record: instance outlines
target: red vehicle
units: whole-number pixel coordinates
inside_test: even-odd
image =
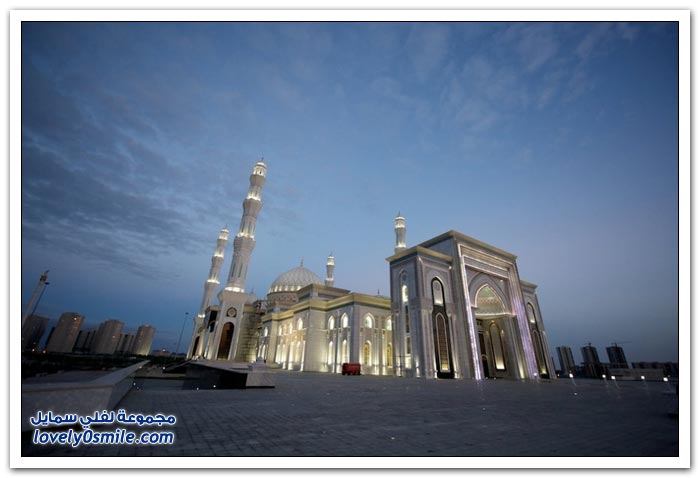
[[[342,366],[342,375],[360,375],[361,373],[361,364],[357,363],[343,363]]]

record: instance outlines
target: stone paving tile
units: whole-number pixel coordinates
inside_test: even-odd
[[[597,381],[578,380],[575,387],[569,380],[536,383],[513,381],[424,380],[365,376],[355,377],[278,371],[275,389],[223,390],[180,390],[177,383],[151,387],[143,381],[141,390],[132,390],[118,406],[130,412],[171,414],[177,417],[175,444],[171,445],[51,447],[34,445],[24,436],[22,451],[24,456],[632,456],[678,456],[678,421],[667,414],[676,397],[664,393],[668,388],[662,383],[624,383],[614,386]]]

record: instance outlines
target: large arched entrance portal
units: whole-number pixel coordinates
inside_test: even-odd
[[[221,337],[217,356],[217,360],[227,360],[229,356],[233,335],[234,330],[234,326],[231,322],[227,322],[222,329]]]
[[[498,293],[489,285],[483,285],[476,294],[476,308],[474,313],[479,333],[479,343],[482,369],[485,378],[517,378],[517,372],[514,368],[513,361],[516,357],[514,352],[511,348],[512,337],[509,337],[511,317]]]

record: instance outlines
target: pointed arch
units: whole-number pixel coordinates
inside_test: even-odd
[[[438,306],[445,306],[445,300],[444,287],[442,282],[439,278],[435,277],[431,280],[431,288],[433,305]]]
[[[504,313],[509,314],[511,311],[510,300],[504,290],[507,290],[510,285],[506,282],[505,284],[498,279],[484,273],[478,273],[469,284],[469,295],[472,306],[478,306],[478,295],[486,285],[488,286],[495,296],[497,296],[503,307]]]
[[[546,360],[544,354],[543,347],[540,335],[534,327],[531,331],[531,335],[533,344],[535,351],[536,360],[540,374],[543,376],[547,374],[547,369]]]
[[[526,306],[526,310],[528,319],[531,324],[536,324],[536,321],[537,315],[533,306],[532,303],[528,301]]]
[[[476,307],[475,314],[478,315],[498,315],[505,314],[507,311],[506,307],[502,299],[492,286],[484,283],[478,290],[476,294],[474,303]]]

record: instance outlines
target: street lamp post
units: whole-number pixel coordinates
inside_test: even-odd
[[[184,330],[185,325],[189,314],[190,313],[186,312],[184,317],[180,335],[178,341],[175,353],[177,356],[179,353],[179,349],[181,342],[182,337]]]

